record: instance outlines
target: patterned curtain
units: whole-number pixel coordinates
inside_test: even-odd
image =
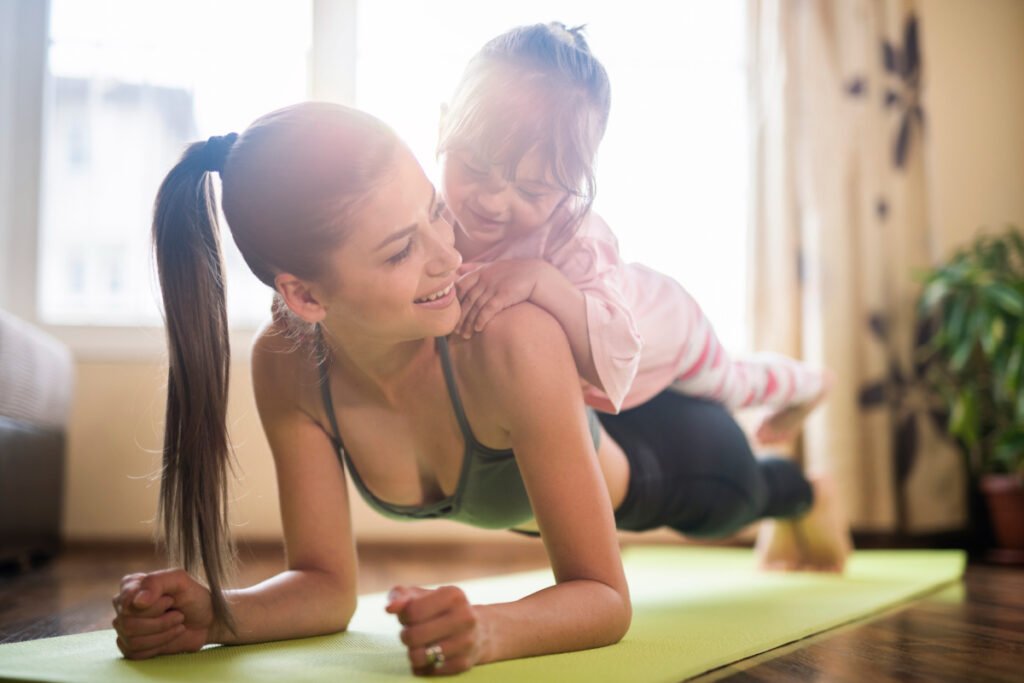
[[[922,109],[921,33],[914,0],[751,0],[749,25],[754,154],[751,297],[754,348],[780,351],[832,369],[838,380],[826,405],[811,417],[804,435],[803,452],[808,467],[831,469],[840,485],[855,530],[919,534],[963,528],[966,518],[965,483],[962,456],[943,431],[945,417],[923,388],[915,350],[920,341],[914,308],[919,286],[913,275],[935,262],[928,213],[926,113]]]

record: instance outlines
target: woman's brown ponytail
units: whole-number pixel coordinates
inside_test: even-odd
[[[192,574],[201,566],[211,592],[215,618],[233,631],[235,626],[221,588],[234,565],[235,554],[228,525],[226,488],[231,456],[226,424],[230,354],[225,292],[224,268],[220,245],[216,202],[210,171],[221,169],[233,138],[213,139],[191,145],[160,186],[156,201],[153,225],[153,240],[166,321],[169,362],[162,476],[159,509],[160,526],[171,560]]]

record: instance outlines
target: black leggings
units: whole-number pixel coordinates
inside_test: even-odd
[[[726,536],[763,517],[793,517],[805,512],[812,504],[812,489],[796,464],[779,458],[755,459],[745,435],[727,410],[719,404],[667,391],[644,404],[616,415],[598,413],[603,426],[625,451],[631,469],[626,498],[615,513],[617,527],[624,530],[641,531],[667,526],[688,536],[701,537]]]

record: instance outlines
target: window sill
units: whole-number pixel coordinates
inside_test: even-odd
[[[69,348],[76,363],[86,362],[165,363],[167,356],[165,331],[163,327],[114,326],[41,325],[42,329],[63,343]],[[249,361],[252,343],[259,328],[254,326],[231,329],[230,342],[233,361]]]

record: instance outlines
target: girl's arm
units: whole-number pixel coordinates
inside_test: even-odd
[[[116,599],[118,644],[125,656],[133,659],[198,649],[210,643],[239,644],[323,634],[345,630],[356,606],[356,559],[344,475],[328,438],[312,416],[300,409],[297,396],[300,384],[315,386],[315,380],[306,381],[294,366],[302,351],[289,354],[292,343],[285,338],[262,334],[255,344],[252,365],[257,407],[274,456],[284,532],[287,570],[253,587],[226,591],[236,628],[234,633],[212,619],[208,590],[180,569],[126,576]]]
[[[619,411],[638,370],[643,343],[632,314],[627,295],[627,273],[618,251],[615,237],[600,218],[592,213],[579,234],[541,259],[508,259],[485,264],[472,263],[462,266],[466,273],[458,284],[462,313],[458,331],[466,338],[484,329],[497,313],[520,302],[529,301],[544,309],[559,321],[568,340],[579,375],[597,390],[597,400],[592,404],[611,412]]]
[[[535,306],[515,306],[493,320],[489,332],[460,347],[469,400],[496,417],[508,431],[554,573],[556,585],[510,603],[471,606],[467,611],[465,597],[451,587],[432,592],[404,588],[390,608],[405,626],[402,637],[415,669],[428,672],[427,647],[440,645],[447,659],[441,672],[453,673],[478,663],[591,648],[615,643],[627,632],[631,617],[629,594],[622,567],[610,498],[601,474],[588,427],[569,346],[558,322]]]
[[[486,264],[466,264],[466,275],[459,281],[460,297],[463,309],[458,333],[468,340],[474,332],[481,332],[497,313],[516,304],[528,301],[544,309],[559,321],[568,340],[579,375],[592,384],[601,385],[595,365],[588,332],[587,303],[584,294],[554,266],[540,259],[508,259]]]

